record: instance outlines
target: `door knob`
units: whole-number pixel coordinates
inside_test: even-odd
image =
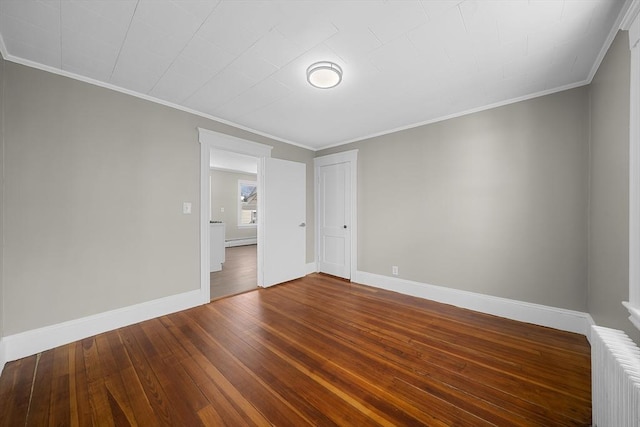
[[[306,227],[306,223],[302,222],[303,223],[299,224],[299,227]]]
[[[347,225],[343,225],[343,228],[346,229],[347,227]]]

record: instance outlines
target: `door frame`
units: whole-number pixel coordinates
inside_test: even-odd
[[[320,167],[343,163],[350,163],[350,183],[349,196],[351,212],[349,229],[350,247],[350,281],[355,280],[357,269],[357,232],[358,228],[357,221],[357,159],[358,149],[341,152],[314,158],[314,188],[315,210],[315,239],[316,261],[316,270],[319,271],[320,244],[320,233],[321,225],[319,220],[320,216],[319,174]]]
[[[209,269],[210,241],[209,230],[211,194],[209,179],[211,150],[215,149],[229,151],[258,158],[258,192],[260,192],[261,184],[261,165],[265,157],[271,157],[272,146],[262,144],[198,127],[198,138],[200,145],[200,273],[200,280],[201,300],[203,304],[210,302],[210,273]],[[258,255],[257,262],[258,276],[258,285],[262,284],[261,275],[263,269],[262,248],[263,244],[262,239],[263,234],[260,217],[258,216],[257,245]],[[264,197],[258,197],[258,211],[264,203]]]

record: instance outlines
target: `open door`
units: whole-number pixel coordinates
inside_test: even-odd
[[[262,159],[259,175],[259,187],[262,194],[258,199],[261,206],[258,211],[258,241],[263,243],[258,245],[258,286],[266,287],[305,276],[306,249],[306,164],[267,157]]]

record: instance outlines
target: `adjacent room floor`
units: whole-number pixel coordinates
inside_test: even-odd
[[[225,262],[221,271],[210,273],[210,295],[212,300],[256,289],[257,287],[257,245],[246,245],[248,246],[227,247],[225,250]]]
[[[584,336],[514,321],[360,285],[319,274],[313,274],[291,282],[214,301],[209,304],[104,333],[7,364],[0,379],[0,425],[70,425],[283,426],[329,425],[352,426],[560,426],[587,426],[591,424],[590,347]]]

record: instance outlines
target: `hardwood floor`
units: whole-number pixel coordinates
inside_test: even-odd
[[[252,290],[257,289],[257,245],[249,245],[245,246],[229,247],[225,249],[225,262],[221,271],[210,273],[210,290],[211,300],[233,295]]]
[[[296,281],[219,300],[206,305],[105,333],[7,364],[0,380],[0,424],[7,426],[85,425],[268,426],[338,425],[345,426],[451,426],[528,426],[590,425],[590,347],[583,336],[512,321],[346,282],[316,273]]]

